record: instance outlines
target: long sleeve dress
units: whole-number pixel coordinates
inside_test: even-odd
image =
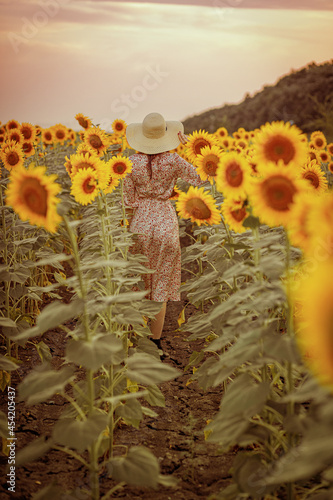
[[[175,301],[180,301],[181,267],[181,254],[177,213],[169,199],[179,177],[194,186],[201,186],[203,182],[197,173],[195,167],[175,153],[166,152],[152,156],[150,168],[147,154],[136,154],[131,156],[132,170],[126,177],[124,181],[124,200],[127,207],[135,208],[135,212],[129,228],[132,233],[139,233],[138,238],[131,249],[132,253],[140,253],[148,257],[147,267],[156,272],[143,276],[148,299],[158,302]]]

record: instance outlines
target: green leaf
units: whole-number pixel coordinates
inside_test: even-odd
[[[16,328],[16,323],[12,320],[10,318],[4,317],[0,317],[0,326],[3,327],[9,327]]]
[[[200,363],[204,357],[204,351],[198,351],[200,352],[194,351],[191,355],[188,363],[184,369],[184,372],[186,372],[190,367]]]
[[[76,363],[78,365],[96,371],[104,364],[118,364],[124,359],[123,344],[121,340],[113,334],[107,334],[105,335],[95,335],[93,339],[89,342],[83,339],[68,341],[66,348],[66,359],[70,362]]]
[[[316,425],[314,422],[298,447],[293,448],[277,461],[273,463],[271,469],[264,479],[267,485],[275,485],[309,479],[332,464],[333,458],[333,438],[331,425]]]
[[[116,458],[111,459],[107,466],[110,475],[116,482],[124,482],[130,485],[142,487],[147,487],[156,488],[158,484],[160,475],[159,472],[159,465],[157,459],[148,449],[141,446],[133,446],[129,451],[126,457]]]
[[[76,299],[67,304],[63,303],[59,301],[55,301],[45,306],[37,319],[37,325],[24,331],[13,338],[15,340],[26,340],[32,337],[40,335],[53,328],[55,328],[72,318],[80,315],[83,309],[83,299]]]
[[[56,393],[61,393],[66,385],[73,378],[74,368],[66,366],[57,371],[53,370],[46,363],[38,366],[25,377],[23,381],[19,384],[18,388],[20,400],[24,400],[29,405],[36,404],[45,401],[51,397]]]
[[[11,371],[17,369],[20,364],[22,364],[23,363],[15,358],[1,355],[0,356],[0,370]]]
[[[50,361],[52,359],[52,355],[49,346],[42,341],[41,341],[37,344],[35,344],[35,346],[40,357],[42,362],[46,361]]]
[[[23,448],[18,451],[16,455],[16,466],[21,466],[34,461],[38,459],[47,453],[52,447],[51,440],[45,441],[45,437],[43,436],[36,439]]]
[[[67,261],[73,258],[71,255],[63,254],[64,253],[60,254],[51,253],[51,254],[41,259],[34,262],[33,265],[34,267],[41,266],[51,265],[52,266],[62,270],[64,269],[62,265],[59,263],[66,261]]]
[[[242,225],[246,228],[249,228],[254,229],[260,227],[260,222],[259,218],[251,215],[250,215],[243,221]]]
[[[207,441],[220,443],[226,449],[237,442],[250,425],[250,419],[255,415],[261,412],[267,400],[270,390],[270,386],[269,382],[264,382],[257,384],[249,374],[242,374],[231,383],[227,391],[222,399],[220,409],[216,417],[206,427],[206,431],[212,430],[208,437]]]
[[[238,454],[233,464],[233,477],[240,491],[250,494],[253,499],[259,498],[262,499],[264,495],[269,493],[269,489],[265,483],[264,477],[265,475],[265,469],[262,464],[262,457],[258,454],[250,454],[242,453]]]
[[[143,398],[152,406],[165,407],[165,398],[163,394],[159,388],[155,385],[150,385],[152,386],[147,387],[148,394]]]
[[[180,375],[179,371],[172,367],[150,355],[145,353],[136,353],[129,357],[126,376],[132,380],[142,384],[145,384],[149,386],[171,380]]]
[[[53,438],[57,444],[75,449],[81,453],[94,443],[94,442],[108,425],[109,416],[96,410],[90,414],[86,420],[76,420],[65,418],[58,420],[53,430]]]
[[[125,404],[118,406],[115,412],[116,417],[120,417],[128,424],[138,429],[141,421],[143,417],[142,409],[140,403],[135,399],[128,399]]]

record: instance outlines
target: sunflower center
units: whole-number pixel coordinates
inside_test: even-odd
[[[18,143],[20,142],[20,137],[18,133],[12,133],[11,136],[11,140],[12,140]]]
[[[268,160],[276,163],[280,160],[283,160],[284,164],[286,165],[294,158],[295,154],[295,149],[293,143],[287,138],[282,135],[278,134],[268,140],[264,147],[265,155]]]
[[[314,188],[318,188],[319,186],[319,180],[318,176],[315,172],[311,171],[308,171],[303,174],[303,178],[307,180],[311,183]]]
[[[201,151],[202,148],[206,146],[210,146],[210,143],[204,139],[202,138],[198,138],[194,143],[193,148],[196,155],[199,155]]]
[[[123,129],[123,125],[121,123],[117,123],[115,128],[117,129],[115,130],[122,131]]]
[[[274,210],[279,211],[285,211],[289,210],[291,203],[292,205],[294,195],[297,191],[292,181],[284,177],[276,175],[271,177],[267,179],[263,182],[263,192],[267,205]]]
[[[62,139],[65,137],[65,133],[61,130],[58,130],[56,133],[56,137],[61,140]]]
[[[19,162],[20,158],[17,152],[13,151],[7,155],[7,163],[12,166],[16,165]]]
[[[52,138],[52,134],[50,132],[46,132],[44,136],[46,140],[50,141]]]
[[[247,215],[246,209],[244,208],[239,208],[241,209],[237,209],[233,211],[231,211],[232,218],[233,217],[237,222],[241,222]]]
[[[318,137],[315,140],[315,145],[316,143],[317,147],[322,148],[324,144],[324,140],[323,142],[322,138]]]
[[[92,182],[91,184],[92,178],[90,177],[88,177],[84,182],[82,187],[83,191],[87,194],[90,194],[96,189],[96,185]]]
[[[119,163],[115,163],[113,167],[114,172],[116,172],[118,174],[123,174],[126,170],[126,165],[123,164],[125,163],[120,162]]]
[[[233,161],[227,166],[226,171],[226,179],[229,185],[233,187],[238,187],[242,184],[243,180],[243,172],[240,166],[236,161]]]
[[[87,119],[86,121],[83,117],[79,117],[78,120],[79,124],[84,128],[88,128],[88,124]]]
[[[28,140],[32,137],[32,133],[30,128],[26,127],[23,127],[21,130],[22,133],[25,139]]]
[[[198,198],[190,198],[186,203],[186,209],[190,215],[197,219],[209,219],[211,215],[211,211],[207,205],[206,205],[202,199]]]
[[[218,164],[218,159],[216,156],[212,155],[211,155],[207,157],[204,165],[204,169],[207,174],[211,176],[216,176],[216,172]]]
[[[94,166],[88,163],[84,162],[81,162],[76,166],[77,170],[81,170],[89,168],[94,168]]]
[[[47,214],[47,208],[48,193],[44,186],[41,185],[39,181],[35,178],[27,178],[24,183],[22,187],[22,197],[26,206],[34,213],[39,215],[46,216]]]
[[[25,142],[23,145],[23,150],[25,153],[29,153],[31,152],[33,148],[31,143],[29,142]]]
[[[99,136],[95,134],[94,134],[90,136],[89,141],[90,144],[94,149],[98,149],[102,147],[102,142]]]

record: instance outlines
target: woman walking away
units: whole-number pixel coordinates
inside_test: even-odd
[[[138,238],[133,247],[131,252],[144,254],[148,259],[146,266],[156,272],[143,276],[147,297],[151,300],[161,303],[161,309],[151,324],[152,341],[162,350],[161,343],[161,336],[163,329],[167,301],[180,301],[181,265],[181,254],[178,221],[177,215],[169,199],[175,186],[177,179],[181,178],[194,186],[198,186],[203,184],[195,168],[176,153],[168,152],[176,148],[180,142],[187,143],[182,123],[177,121],[166,121],[160,113],[150,113],[144,119],[142,123],[133,123],[128,125],[126,131],[127,140],[130,146],[139,153],[131,156],[132,166],[132,171],[124,180],[124,199],[130,221],[130,232],[139,233]]]

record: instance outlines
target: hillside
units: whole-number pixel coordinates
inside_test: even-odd
[[[186,133],[201,129],[211,132],[222,126],[226,127],[230,134],[242,126],[247,130],[252,130],[267,122],[276,121],[292,121],[306,133],[310,133],[315,130],[321,129],[331,142],[333,138],[333,60],[319,65],[312,63],[297,71],[293,71],[289,74],[280,78],[275,85],[265,85],[262,90],[251,96],[248,93],[240,104],[227,104],[219,108],[214,108],[197,115],[188,118],[183,121]]]

